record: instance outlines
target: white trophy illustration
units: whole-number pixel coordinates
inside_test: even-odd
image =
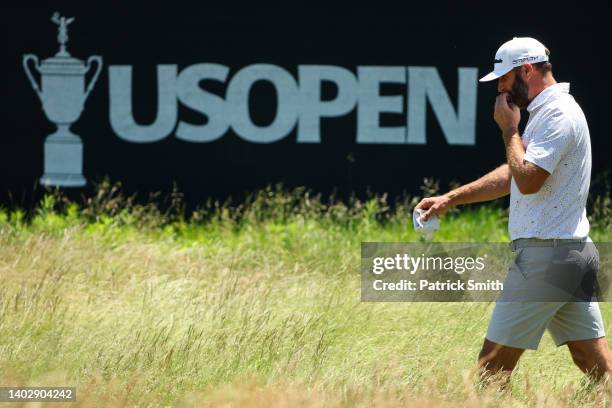
[[[51,19],[58,27],[58,40],[60,48],[56,55],[46,59],[39,63],[38,56],[31,54],[23,55],[23,66],[34,90],[40,98],[46,117],[57,126],[57,131],[46,138],[44,146],[44,173],[40,180],[41,184],[48,186],[77,187],[84,186],[86,181],[82,173],[83,165],[83,145],[80,137],[70,131],[70,127],[80,116],[86,100],[93,88],[102,68],[102,57],[95,55],[88,58],[86,65],[82,60],[72,57],[65,48],[68,40],[68,25],[73,22],[74,18],[61,17],[56,11]],[[36,82],[28,64],[30,61],[34,61],[34,66],[41,76],[41,86]],[[95,61],[97,68],[88,84],[85,88],[85,76]]]

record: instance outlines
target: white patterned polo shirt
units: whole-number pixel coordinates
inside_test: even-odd
[[[590,136],[585,116],[580,107],[569,93],[569,83],[559,83],[548,87],[535,97],[528,106],[529,118],[521,139],[526,150],[524,159],[542,168],[550,174],[538,193],[525,195],[520,192],[514,180],[511,180],[509,225],[508,229],[511,240],[519,238],[562,239],[587,237],[589,233],[589,225],[585,207],[590,184],[591,164],[591,153]]]

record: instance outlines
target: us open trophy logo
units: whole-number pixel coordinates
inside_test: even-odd
[[[86,181],[82,173],[83,163],[83,145],[80,137],[70,131],[70,127],[80,116],[87,98],[93,89],[102,67],[102,57],[95,55],[88,58],[86,63],[70,55],[66,48],[68,40],[68,25],[73,22],[74,18],[61,17],[56,11],[51,19],[58,27],[58,41],[60,48],[56,55],[46,59],[39,63],[38,56],[31,54],[23,55],[23,66],[34,90],[42,102],[42,108],[47,118],[57,126],[57,131],[46,138],[44,146],[44,173],[40,180],[41,184],[48,186],[77,187],[84,186]],[[28,64],[30,61],[34,61],[34,66],[41,76],[41,88],[36,82]],[[97,68],[88,84],[85,88],[85,77],[95,61]]]

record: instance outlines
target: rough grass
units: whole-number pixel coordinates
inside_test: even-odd
[[[493,305],[489,303],[360,303],[359,250],[361,241],[418,241],[412,229],[410,211],[417,199],[408,199],[389,208],[384,197],[374,197],[366,202],[326,203],[302,190],[290,192],[274,189],[261,191],[239,206],[211,203],[186,218],[177,199],[172,210],[164,213],[152,205],[137,205],[108,187],[81,205],[67,201],[55,194],[46,195],[33,215],[17,210],[0,210],[0,385],[45,386],[68,385],[77,387],[78,402],[65,406],[366,406],[606,406],[612,396],[610,389],[585,382],[564,348],[555,348],[547,333],[537,352],[526,352],[512,381],[512,391],[480,390],[474,375],[474,365]],[[494,204],[468,208],[445,216],[437,241],[507,242],[507,212]],[[597,227],[610,220],[597,219],[591,235],[596,241],[612,241],[610,228]],[[606,323],[612,318],[612,305],[601,304]]]

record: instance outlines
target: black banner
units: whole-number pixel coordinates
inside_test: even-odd
[[[515,36],[533,36],[549,47],[556,81],[571,83],[570,91],[587,116],[593,149],[593,175],[610,168],[609,153],[612,149],[608,121],[609,100],[604,79],[608,34],[603,15],[592,14],[589,18],[519,17],[482,16],[447,12],[413,14],[408,3],[396,10],[354,10],[338,13],[300,9],[288,10],[263,9],[256,12],[178,5],[161,8],[125,3],[118,7],[66,7],[13,8],[6,11],[3,27],[4,55],[2,66],[5,133],[0,140],[0,202],[29,199],[37,183],[72,185],[71,194],[82,192],[104,176],[123,183],[128,192],[169,191],[175,183],[191,204],[209,198],[241,197],[244,192],[281,182],[288,187],[303,185],[326,194],[336,191],[342,196],[354,192],[418,193],[424,177],[469,182],[506,160],[501,135],[492,117],[497,82],[478,83],[478,79],[491,70],[496,49]]]

